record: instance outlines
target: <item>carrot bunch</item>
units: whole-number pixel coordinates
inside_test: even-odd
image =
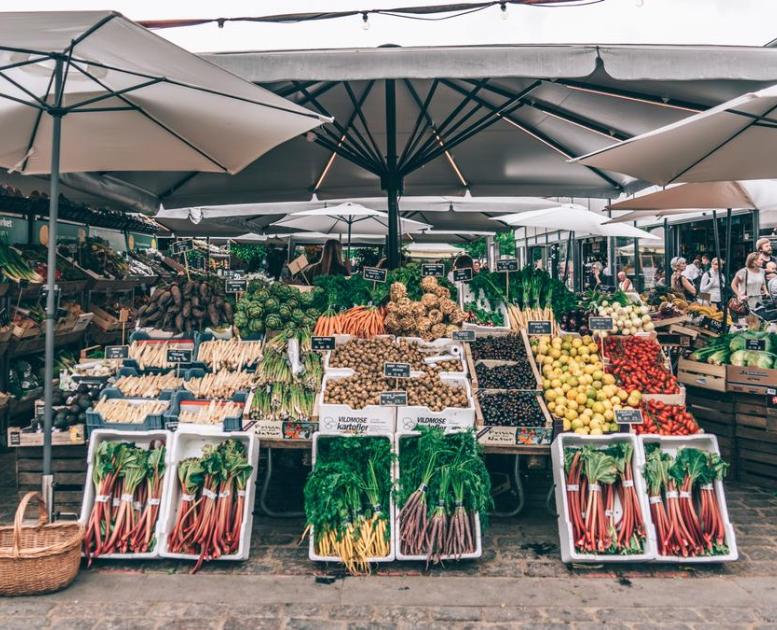
[[[340,313],[327,312],[318,318],[314,331],[314,336],[331,336],[337,334],[349,334],[357,337],[368,338],[379,335],[385,334],[384,320],[386,311],[384,307],[364,306],[356,306]]]

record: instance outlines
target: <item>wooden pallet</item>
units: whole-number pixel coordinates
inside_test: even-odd
[[[86,478],[87,462],[87,445],[54,446],[52,450],[52,470],[54,475],[55,487],[54,495],[55,499],[54,512],[79,512]],[[20,498],[31,490],[39,491],[41,487],[41,478],[43,466],[43,458],[42,447],[18,447],[16,451],[16,463],[17,491]]]

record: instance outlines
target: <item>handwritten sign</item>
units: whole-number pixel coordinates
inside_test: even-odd
[[[171,244],[171,251],[173,255],[180,255],[186,252],[193,250],[194,248],[192,239],[182,239]]]
[[[512,272],[518,270],[518,263],[517,259],[501,259],[496,261],[496,272]]]
[[[167,351],[167,363],[191,363],[193,352],[192,348],[185,349],[183,348],[169,348]]]
[[[745,339],[745,349],[747,350],[764,351],[766,346],[765,339]]]
[[[390,391],[380,393],[380,406],[407,406],[408,402],[408,396],[406,391]]]
[[[317,351],[322,351],[331,350],[335,349],[336,341],[334,336],[313,336],[311,339],[311,346],[312,350]]]
[[[613,328],[613,318],[609,317],[591,316],[589,319],[589,329],[592,331],[611,331]]]
[[[618,409],[614,411],[615,421],[618,424],[629,424],[627,425],[642,424],[644,421],[641,409]]]
[[[387,278],[387,270],[371,267],[363,267],[363,278],[366,280],[376,282],[385,283]]]
[[[422,264],[422,277],[432,276],[439,277],[444,276],[445,272],[445,265],[442,263],[428,263],[426,264]]]
[[[462,342],[474,342],[476,337],[475,330],[459,330],[457,331],[453,331],[451,335],[452,340]]]
[[[529,320],[527,326],[527,333],[530,335],[552,335],[552,322],[549,320]]]
[[[386,362],[385,361],[383,373],[385,377],[398,378],[410,378],[410,363]]]
[[[722,333],[723,329],[723,322],[712,318],[705,316],[700,320],[699,326],[713,333],[718,334]]]
[[[225,293],[242,293],[247,291],[247,286],[248,282],[247,279],[227,279],[225,282]]]
[[[468,282],[472,280],[473,276],[473,268],[469,267],[465,267],[467,268],[455,269],[453,272],[453,280],[456,282]]]
[[[129,354],[129,345],[120,345],[116,346],[105,346],[105,359],[123,359],[128,358]]]

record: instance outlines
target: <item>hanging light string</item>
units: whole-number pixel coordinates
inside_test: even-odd
[[[485,2],[402,7],[391,9],[364,9],[335,12],[318,12],[283,14],[264,16],[254,16],[156,20],[140,20],[139,24],[150,29],[176,28],[214,23],[222,29],[227,22],[247,22],[289,24],[345,18],[355,16],[361,16],[363,23],[369,25],[369,15],[382,15],[398,18],[432,22],[454,19],[495,7],[499,7],[503,15],[509,5],[519,5],[536,8],[561,8],[584,7],[604,2],[604,0],[490,0]]]

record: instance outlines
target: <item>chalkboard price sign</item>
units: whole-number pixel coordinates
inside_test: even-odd
[[[384,376],[394,378],[410,378],[410,363],[384,362]]]
[[[389,392],[382,392],[380,395],[380,406],[407,406],[408,402],[407,391],[391,391]]]
[[[167,350],[167,362],[179,364],[182,363],[191,363],[193,353],[193,349],[189,348],[188,349],[180,348],[171,348]]]
[[[764,351],[766,346],[765,339],[745,339],[745,349],[747,350]]]
[[[376,282],[385,283],[387,278],[387,270],[371,267],[363,267],[363,278],[366,280]]]
[[[619,409],[614,411],[615,421],[618,424],[631,425],[638,424],[642,424],[644,420],[641,409]]]
[[[105,359],[123,359],[128,358],[129,346],[127,345],[120,345],[118,346],[106,346],[105,351]]]
[[[453,331],[451,335],[453,341],[466,342],[474,342],[476,337],[475,330],[461,330],[459,331]]]
[[[530,320],[527,325],[527,333],[530,335],[552,335],[552,322],[549,320]]]
[[[473,270],[470,266],[465,268],[457,269],[453,270],[453,280],[456,282],[468,282],[472,280],[473,274]]]
[[[613,327],[613,318],[609,317],[590,316],[589,319],[589,329],[592,331],[612,331]]]
[[[171,246],[171,251],[173,255],[179,255],[189,251],[193,250],[193,239],[183,239],[178,241],[173,242]]]
[[[496,261],[496,272],[512,272],[518,270],[518,263],[517,259],[501,259]]]
[[[248,281],[245,279],[236,279],[227,279],[225,282],[225,293],[243,293],[247,291],[247,287]]]
[[[699,326],[713,333],[718,334],[722,333],[723,329],[723,322],[711,318],[705,315],[700,322]]]
[[[444,276],[445,272],[445,268],[444,264],[440,263],[429,263],[425,264],[422,264],[422,277],[432,276],[439,277]]]
[[[331,336],[313,336],[311,339],[311,346],[312,350],[319,351],[334,350],[336,343],[335,337]]]

